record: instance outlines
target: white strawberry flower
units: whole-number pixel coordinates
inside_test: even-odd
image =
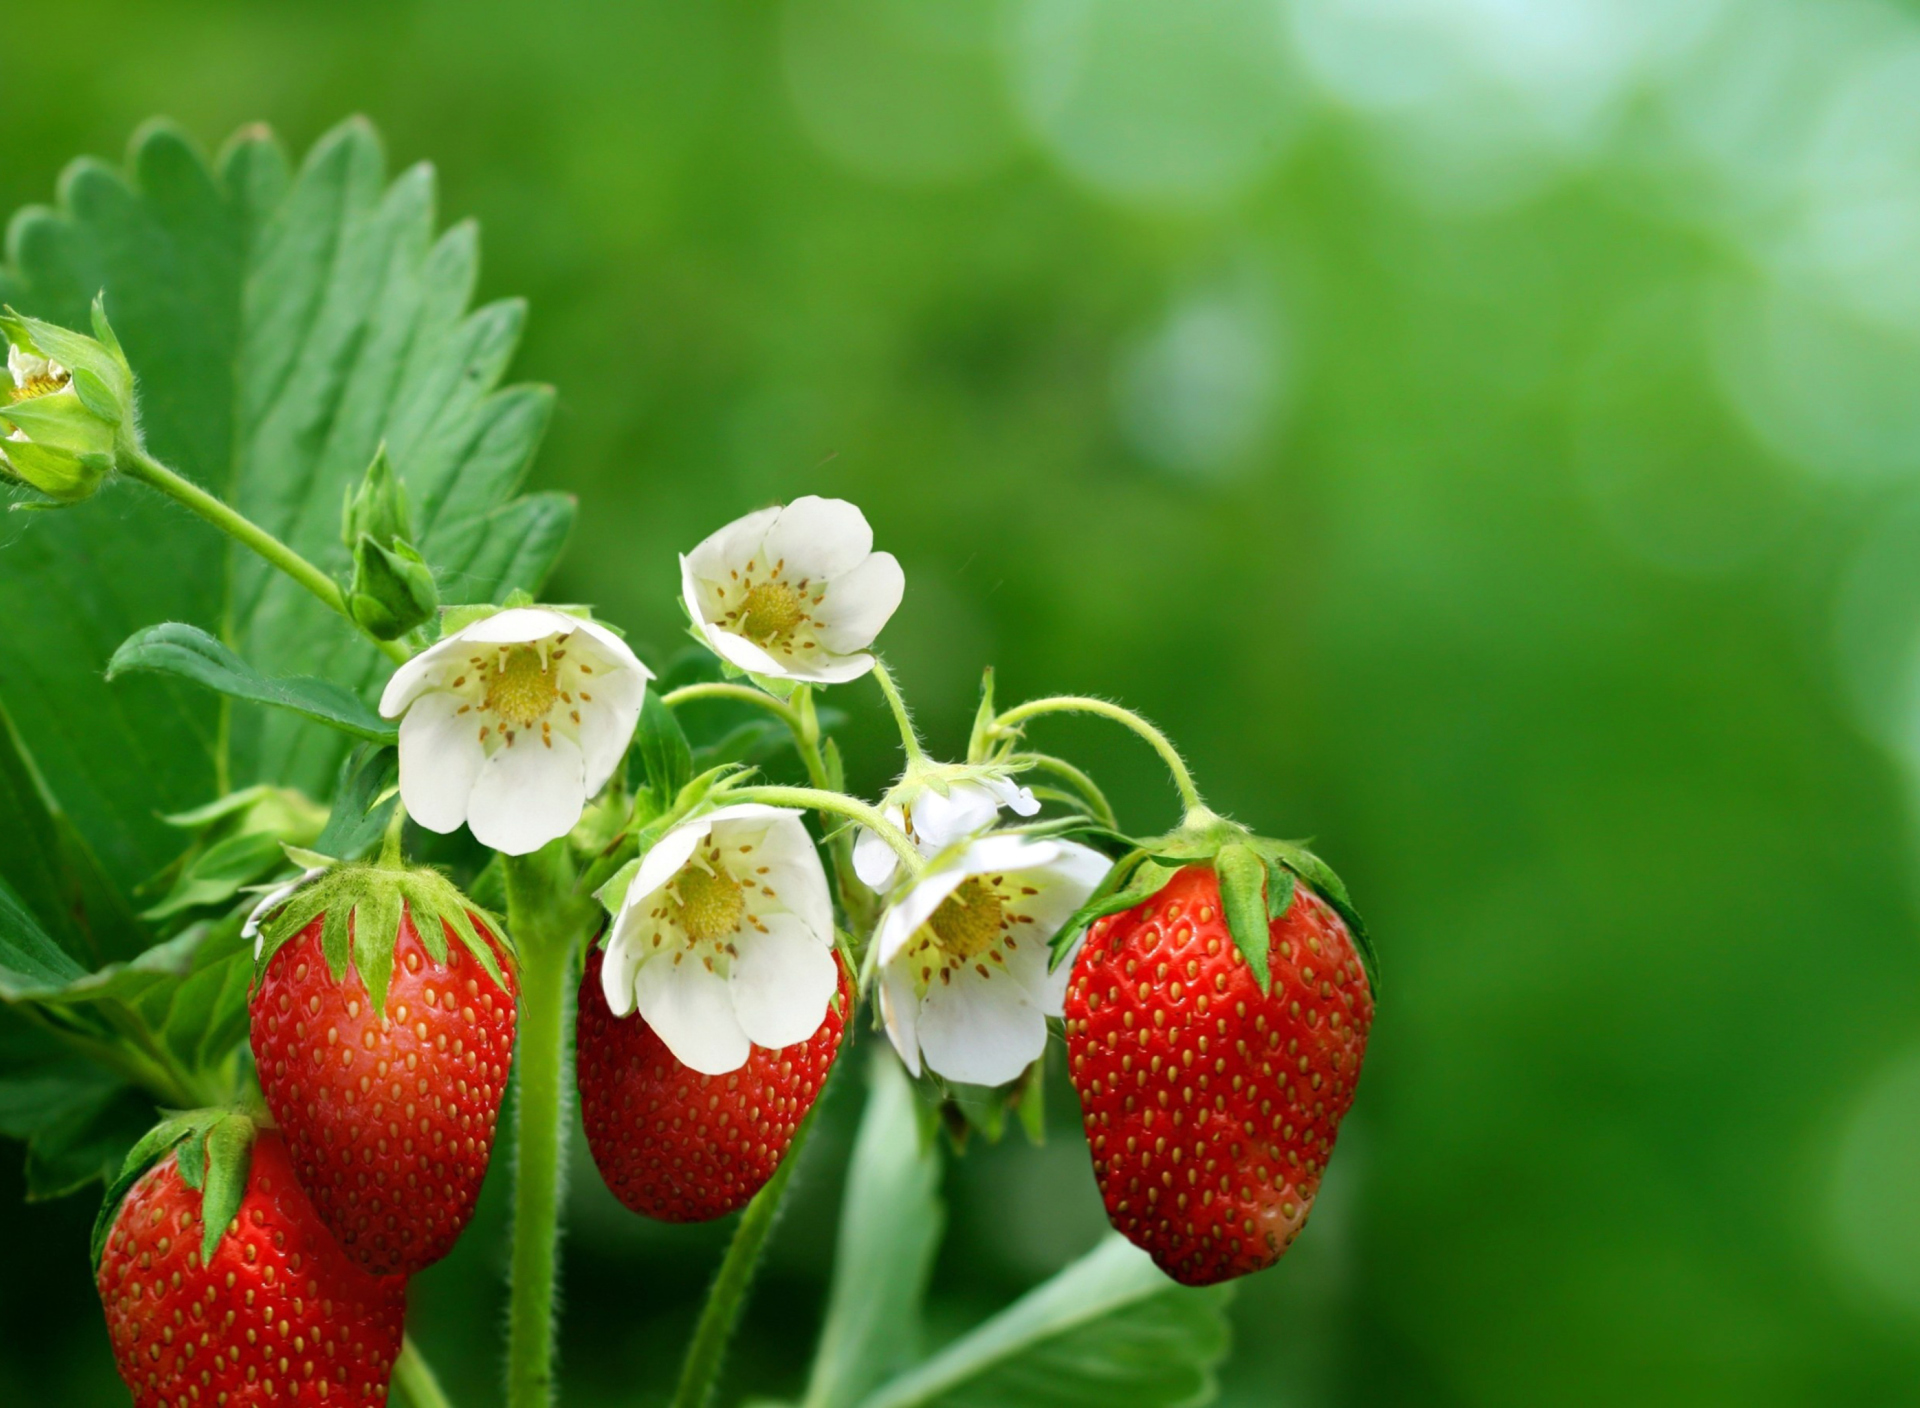
[[[798,811],[744,803],[698,816],[671,829],[642,858],[618,910],[602,968],[604,996],[617,1017],[637,1011],[683,1065],[707,1075],[724,1074],[744,1066],[754,1045],[775,1050],[813,1037],[840,982],[825,869]]]
[[[509,855],[526,854],[573,829],[588,798],[602,789],[626,754],[651,674],[615,632],[600,624],[549,608],[523,607],[502,610],[453,633],[397,669],[382,695],[380,713],[399,718],[400,792],[410,817],[431,831],[448,833],[467,823],[480,843]]]
[[[903,830],[926,857],[993,827],[1003,806],[1024,817],[1036,814],[1041,806],[1030,790],[1009,778],[989,776],[949,781],[942,790],[926,783],[913,788],[905,799],[891,800],[881,808],[884,818]],[[853,851],[853,866],[861,881],[878,892],[890,887],[898,872],[898,856],[877,834],[864,827],[858,832]]]
[[[785,506],[764,509],[728,524],[681,557],[683,598],[693,624],[714,651],[739,669],[758,675],[822,684],[849,682],[871,670],[874,658],[866,651],[901,602],[904,573],[891,553],[872,551],[872,531],[860,509],[842,500],[804,496]]]
[[[1074,843],[1004,834],[981,837],[923,874],[883,915],[876,930],[881,1012],[890,1040],[916,1077],[923,1064],[950,1080],[987,1087],[1010,1082],[1045,1051],[1047,1017],[1061,1015],[1072,958],[1049,973],[1049,942],[1098,885],[1112,864],[1104,855]]]

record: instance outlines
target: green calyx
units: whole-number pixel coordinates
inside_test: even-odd
[[[1062,963],[1085,928],[1099,918],[1131,909],[1156,895],[1185,866],[1206,865],[1214,869],[1228,927],[1264,994],[1270,990],[1270,923],[1288,913],[1298,886],[1304,884],[1328,903],[1347,925],[1373,991],[1378,994],[1378,959],[1365,926],[1342,881],[1329,865],[1301,844],[1256,836],[1248,829],[1199,807],[1190,812],[1180,828],[1162,837],[1132,843],[1084,905],[1065,923],[1052,942],[1052,964]]]
[[[133,1147],[105,1195],[91,1235],[91,1261],[96,1274],[122,1203],[136,1182],[169,1155],[175,1155],[183,1183],[202,1194],[202,1266],[210,1262],[220,1241],[237,1215],[248,1185],[252,1150],[260,1116],[249,1110],[211,1108],[169,1113]]]
[[[383,442],[358,487],[347,492],[342,515],[342,543],[353,552],[353,571],[346,587],[346,601],[355,620],[379,640],[394,640],[431,620],[439,610],[439,593],[431,570],[413,544],[413,531],[405,488],[394,470]]]
[[[384,1013],[402,914],[409,913],[423,945],[436,964],[447,961],[449,931],[498,985],[506,986],[497,956],[474,922],[477,914],[508,954],[514,953],[501,920],[477,907],[437,870],[382,864],[334,866],[292,896],[261,924],[256,976],[263,973],[280,948],[317,918],[322,920],[322,951],[334,982],[344,981],[349,967],[357,972],[376,1010]]]

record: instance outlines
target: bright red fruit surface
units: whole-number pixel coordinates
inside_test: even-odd
[[[1202,1286],[1265,1268],[1280,1258],[1304,1224],[1357,1083],[1373,1013],[1371,990],[1346,926],[1330,906],[1302,883],[1286,913],[1269,925],[1271,991],[1264,996],[1227,928],[1212,868],[1189,865],[1142,905],[1095,922],[1075,964],[1064,1005],[1071,1074],[1080,1099],[1095,1170],[1111,1223],[1181,1283]]]
[[[495,949],[507,985],[503,990],[450,933],[445,965],[433,960],[406,913],[401,919],[384,1015],[373,1011],[365,985],[351,967],[341,982],[333,980],[321,951],[322,918],[317,918],[274,955],[250,999],[252,1047],[267,1105],[285,1135],[301,1182],[319,1215],[354,1260],[373,1274],[413,1273],[445,1256],[470,1220],[489,1162],[499,1108],[508,1077],[516,1022],[512,961]]]
[[[294,1176],[287,1149],[277,1134],[263,1131],[254,1144],[246,1195],[208,1265],[200,1264],[202,1194],[185,1186],[173,1154],[168,1154],[128,1191],[105,1247],[96,1278],[118,1367],[137,1408],[174,1408],[181,1404],[249,1408],[253,1405],[379,1405],[387,1402],[390,1373],[401,1348],[405,1305],[405,1279],[371,1276],[352,1263],[318,1219]]]
[[[825,1081],[841,1043],[853,993],[843,966],[838,999],[829,1004],[824,1022],[809,1040],[776,1050],[754,1046],[744,1067],[724,1075],[706,1076],[683,1066],[638,1014],[616,1019],[607,1003],[600,982],[602,953],[590,950],[578,1001],[576,1061],[583,1119],[591,1153],[609,1189],[630,1210],[667,1222],[691,1222],[716,1218],[743,1207],[771,1177]]]

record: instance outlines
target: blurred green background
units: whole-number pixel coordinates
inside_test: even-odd
[[[517,371],[561,390],[538,480],[581,494],[582,521],[553,595],[598,604],[661,665],[679,642],[674,554],[741,511],[809,490],[855,499],[908,570],[908,596],[884,643],[937,745],[960,748],[981,666],[997,664],[1003,698],[1066,688],[1121,697],[1171,728],[1218,807],[1273,833],[1316,836],[1372,920],[1387,969],[1368,1071],[1310,1230],[1280,1267],[1244,1285],[1223,1402],[1265,1405],[1920,1404],[1920,957],[1911,805],[1920,773],[1920,13],[1894,4],[1804,0],[928,0],[197,3],[73,0],[14,15],[0,73],[0,208],[47,200],[68,157],[117,153],[141,118],[166,112],[211,148],[243,121],[266,119],[298,150],[350,110],[380,124],[394,164],[437,163],[445,217],[483,221],[487,296],[528,295],[534,311]],[[620,1212],[576,1149],[562,1330],[569,1405],[660,1403],[725,1230],[656,1227]],[[1064,1083],[1048,1146],[979,1149],[949,1174],[954,1229],[936,1274],[936,1322],[955,1330],[1088,1247],[1101,1221]],[[0,1157],[0,1403],[122,1403],[84,1264],[91,1198],[22,1208],[16,1147]],[[728,1396],[794,1392],[821,1309],[838,1183],[863,1083],[841,1080],[746,1326]],[[505,1179],[497,1168],[481,1221],[454,1258],[417,1281],[416,1329],[463,1405],[496,1402]],[[1105,777],[1134,828],[1166,825],[1173,804],[1150,758],[1123,736],[1062,722],[1049,737]],[[869,683],[845,690],[855,782],[877,792],[892,767]]]

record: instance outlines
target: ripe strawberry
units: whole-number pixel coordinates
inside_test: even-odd
[[[353,967],[330,962],[328,929],[354,898],[349,890],[318,897],[330,907],[269,941],[250,1003],[252,1046],[267,1106],[285,1134],[302,1186],[349,1256],[372,1274],[414,1273],[445,1256],[469,1222],[484,1179],[511,1060],[516,1021],[514,969],[483,922],[456,903],[424,904],[415,884],[382,926],[378,904],[361,903],[352,918]],[[296,898],[288,912],[297,921],[315,902]],[[384,926],[392,936],[380,952],[374,932]],[[363,976],[385,962],[388,972],[374,971],[374,996]],[[337,933],[332,942],[343,957],[349,935]],[[377,870],[361,886],[381,883]]]
[[[390,1373],[403,1344],[405,1278],[371,1276],[352,1263],[317,1217],[298,1183],[283,1140],[265,1131],[254,1141],[243,1196],[209,1260],[203,1262],[203,1192],[187,1184],[180,1161],[205,1145],[188,1144],[167,1152],[131,1185],[113,1216],[97,1260],[96,1277],[119,1372],[131,1391],[135,1408],[175,1408],[179,1405],[381,1405],[387,1402]]]
[[[743,1068],[723,1075],[705,1076],[681,1064],[639,1014],[617,1019],[608,1005],[599,978],[604,955],[596,948],[589,952],[577,1008],[577,1064],[582,1113],[590,1150],[608,1188],[631,1211],[672,1223],[714,1219],[745,1206],[776,1171],[801,1121],[813,1105],[839,1050],[854,993],[842,964],[840,988],[820,1027],[807,1041],[776,1050],[755,1046]]]
[[[1109,1220],[1179,1282],[1201,1286],[1266,1268],[1286,1250],[1306,1220],[1342,1118],[1351,1104],[1374,1010],[1371,990],[1348,926],[1324,897],[1299,883],[1283,913],[1266,924],[1272,989],[1264,994],[1230,930],[1214,868],[1190,863],[1142,902],[1094,922],[1071,974],[1064,1008],[1071,1071]]]

